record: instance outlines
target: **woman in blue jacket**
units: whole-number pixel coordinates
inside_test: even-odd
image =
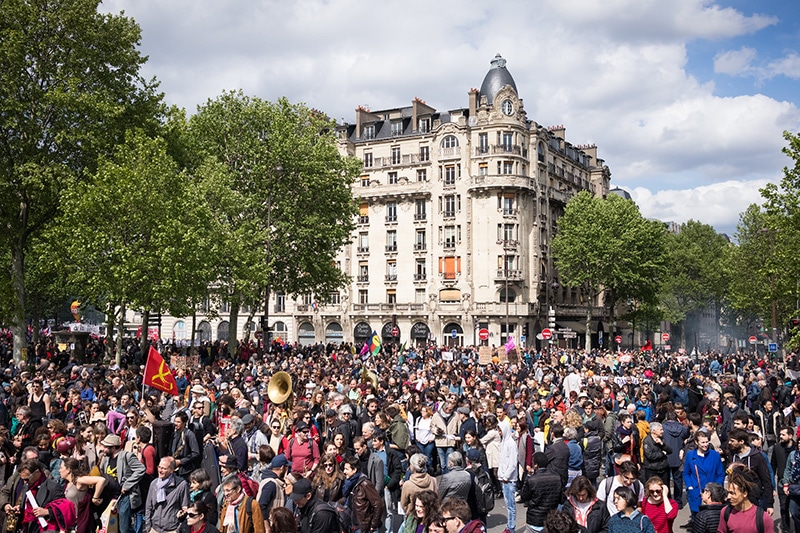
[[[710,447],[710,439],[704,431],[697,431],[694,438],[697,448],[686,453],[684,464],[684,471],[683,475],[692,517],[697,513],[702,502],[701,493],[707,483],[712,482],[723,484],[725,477],[725,470],[719,453]]]

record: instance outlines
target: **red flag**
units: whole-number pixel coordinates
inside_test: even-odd
[[[163,358],[151,344],[144,372],[144,384],[164,392],[175,396],[179,395],[177,384],[173,375]]]
[[[642,348],[642,351],[652,351],[653,349],[653,347],[651,341],[648,339]]]

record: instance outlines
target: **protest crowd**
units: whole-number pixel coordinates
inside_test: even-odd
[[[0,514],[5,532],[73,531],[80,533],[485,533],[489,521],[505,524],[505,532],[673,532],[793,532],[800,522],[800,457],[797,434],[800,407],[797,355],[742,353],[667,354],[656,351],[624,352],[516,348],[511,363],[493,352],[490,362],[480,358],[478,348],[317,345],[239,343],[232,358],[224,341],[202,344],[194,355],[168,343],[141,347],[138,340],[126,340],[121,366],[104,356],[104,338],[92,339],[81,364],[47,337],[29,349],[30,360],[14,365],[10,335],[0,334],[0,360],[4,366],[0,396]],[[676,523],[679,510],[689,506],[689,522]],[[526,509],[518,518],[517,503]]]

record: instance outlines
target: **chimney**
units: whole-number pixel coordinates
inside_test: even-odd
[[[469,116],[472,117],[477,116],[477,108],[478,104],[479,90],[475,88],[472,88],[469,93]]]

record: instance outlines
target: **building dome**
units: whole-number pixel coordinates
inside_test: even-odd
[[[496,95],[504,86],[509,85],[513,88],[515,93],[517,93],[517,88],[514,79],[506,68],[506,60],[498,53],[491,62],[491,68],[486,75],[481,86],[480,91],[480,96],[486,96],[488,105],[492,105]]]

